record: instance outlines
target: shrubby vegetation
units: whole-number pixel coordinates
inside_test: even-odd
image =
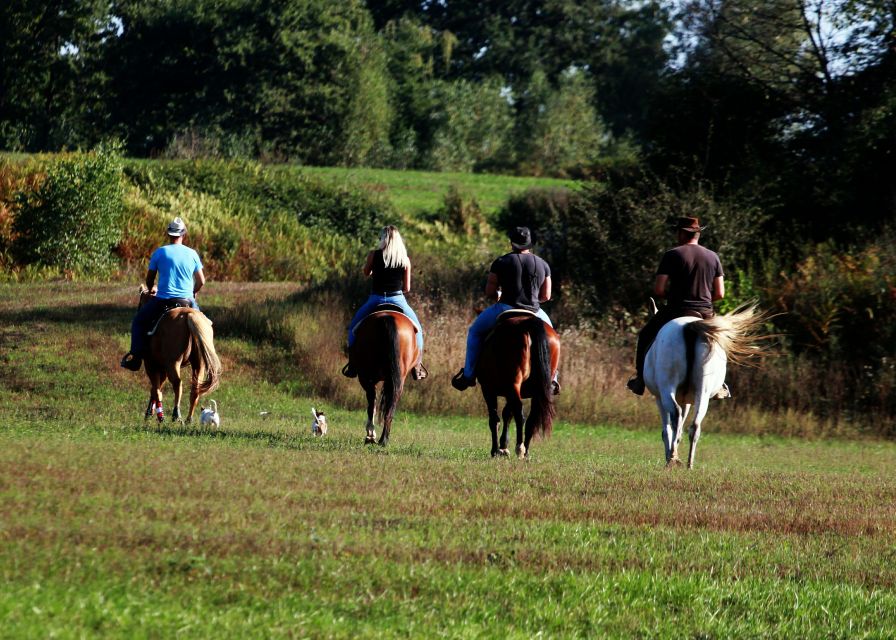
[[[32,188],[16,191],[15,200],[18,211],[12,224],[11,245],[12,253],[21,264],[56,268],[64,271],[96,274],[109,269],[113,265],[111,251],[121,239],[123,215],[123,191],[120,156],[114,147],[102,146],[95,153],[63,155],[49,162],[42,180]]]

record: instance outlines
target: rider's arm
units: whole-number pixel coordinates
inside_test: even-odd
[[[712,300],[715,301],[720,300],[724,298],[725,292],[724,281],[722,276],[714,277],[713,283],[712,296]]]
[[[402,291],[407,294],[411,288],[411,264],[408,260],[407,266],[405,270],[404,277],[404,281]]]
[[[485,294],[487,298],[497,301],[499,298],[499,283],[497,274],[493,272],[489,272],[487,282],[485,288]]]
[[[194,274],[194,288],[193,293],[194,297],[199,291],[205,283],[205,278],[204,273],[202,269],[198,269]]]
[[[539,292],[538,296],[539,302],[545,302],[551,299],[552,291],[552,286],[551,277],[547,276],[541,286]]]
[[[374,253],[372,250],[367,256],[365,264],[363,268],[363,272],[365,277],[369,277],[372,273],[373,269],[373,263]]]
[[[155,285],[155,279],[158,271],[152,269],[148,269],[146,274],[145,283],[147,288],[150,292],[154,294],[156,290]]]
[[[666,298],[666,291],[668,283],[669,276],[665,274],[657,274],[655,279],[654,288],[653,294],[660,298]]]

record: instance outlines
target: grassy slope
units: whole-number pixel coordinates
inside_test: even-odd
[[[886,637],[896,625],[896,506],[896,445],[878,442],[848,443],[704,435],[698,471],[667,473],[661,469],[659,435],[600,424],[559,424],[552,439],[534,444],[530,462],[489,460],[484,418],[399,415],[388,450],[362,446],[362,413],[326,406],[332,433],[324,440],[309,435],[310,407],[321,399],[305,396],[302,374],[269,347],[252,344],[219,322],[217,345],[226,367],[224,384],[216,394],[224,420],[219,434],[142,422],[145,391],[142,376],[122,371],[115,364],[125,345],[132,301],[129,287],[48,284],[31,287],[0,286],[0,619],[7,637],[150,636],[531,637],[540,631],[550,636],[755,637]],[[203,303],[212,318],[239,299],[284,295],[288,285],[211,285]]]
[[[574,187],[574,181],[549,178],[538,178],[481,174],[429,172],[419,171],[400,171],[384,169],[303,167],[301,171],[339,183],[365,186],[376,192],[384,192],[401,214],[412,217],[421,212],[432,212],[442,206],[445,195],[453,185],[467,198],[473,197],[485,213],[494,213],[504,205],[511,194],[535,187]]]

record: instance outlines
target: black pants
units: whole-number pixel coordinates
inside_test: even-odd
[[[676,318],[687,316],[709,319],[715,315],[713,309],[685,309],[668,305],[660,308],[656,314],[652,316],[645,327],[639,332],[637,344],[636,361],[637,375],[643,379],[643,370],[646,354],[660,330],[665,324]]]

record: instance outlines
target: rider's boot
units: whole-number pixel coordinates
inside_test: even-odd
[[[454,388],[460,391],[466,390],[468,388],[475,386],[475,379],[469,379],[464,374],[464,370],[462,367],[459,372],[453,377],[451,383]]]
[[[637,395],[641,396],[644,394],[646,386],[643,378],[639,375],[634,375],[627,383],[627,388],[631,391]]]
[[[139,356],[129,352],[121,359],[120,366],[129,370],[133,371],[137,371],[140,369],[142,362],[142,358]]]

